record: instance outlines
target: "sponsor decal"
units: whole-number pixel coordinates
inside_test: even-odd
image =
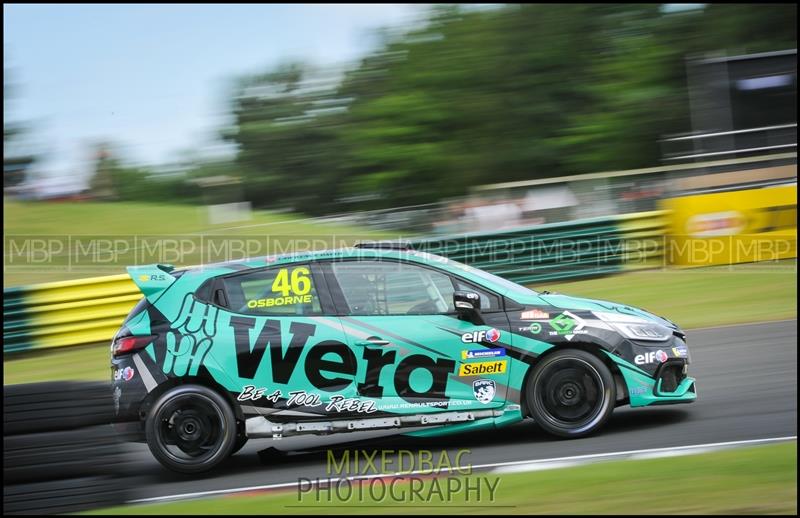
[[[320,394],[300,390],[288,392],[288,398],[286,402],[286,407],[298,406],[313,407],[325,405],[325,412],[346,412],[369,413],[376,412],[375,402],[370,400],[364,400],[357,398],[351,398],[338,394],[331,395],[327,403],[323,402]],[[252,385],[245,385],[237,397],[237,401],[257,400],[263,398],[274,403],[278,402],[283,394],[279,389],[266,396],[266,388],[257,388]]]
[[[535,322],[530,325],[529,329],[531,333],[536,334],[540,333],[542,330],[542,326],[539,322]]]
[[[526,320],[545,320],[550,318],[549,313],[538,309],[535,309],[522,312],[519,319]]]
[[[129,381],[134,378],[135,373],[134,369],[129,366],[122,369],[116,369],[114,373],[114,380],[117,381],[123,380],[124,381]]]
[[[646,394],[648,390],[647,387],[639,386],[635,386],[637,387],[632,387],[630,390],[630,394],[633,395],[641,395]]]
[[[153,274],[149,275],[145,274],[143,274],[139,276],[139,280],[143,282],[154,281],[163,281],[167,280],[167,278],[165,274]]]
[[[680,346],[672,348],[673,354],[677,357],[687,357],[688,355],[688,348],[685,346]]]
[[[662,350],[657,350],[659,351],[650,352],[642,354],[636,355],[634,360],[637,365],[649,364],[657,361],[661,363],[665,362],[668,358],[667,353]]]
[[[702,237],[732,235],[741,233],[746,228],[747,220],[744,215],[737,211],[724,211],[722,212],[710,213],[694,215],[687,220],[686,225],[686,232],[694,237]]]
[[[471,350],[461,351],[462,360],[475,359],[481,359],[504,356],[506,355],[505,349],[499,348],[493,349]]]
[[[383,398],[385,382],[392,383],[396,394],[406,401],[415,402],[421,399],[432,400],[447,400],[446,387],[450,375],[455,371],[456,361],[448,358],[436,358],[421,354],[399,355],[393,350],[365,348],[360,353],[365,369],[356,368],[359,362],[355,352],[344,343],[336,340],[323,340],[313,344],[308,344],[318,329],[314,324],[299,321],[289,322],[283,319],[260,319],[239,315],[230,317],[230,324],[234,334],[232,346],[235,350],[236,368],[233,372],[240,378],[253,380],[262,362],[269,358],[267,372],[259,371],[260,375],[279,385],[288,385],[294,373],[304,375],[307,383],[322,393],[338,393],[356,385],[361,396],[377,399]],[[428,371],[431,381],[424,387],[412,387],[409,374],[416,370]],[[392,371],[390,376],[381,375],[388,370]]]
[[[310,270],[306,267],[295,267],[291,271],[287,268],[283,268],[278,271],[271,287],[271,291],[276,295],[272,297],[248,300],[247,307],[251,309],[269,307],[297,304],[304,304],[311,303],[313,299],[311,292],[312,288],[312,284],[310,276]]]
[[[330,400],[325,409],[328,412],[334,411],[339,412],[373,413],[377,411],[374,401],[366,400],[362,400],[358,398],[347,398],[341,395],[333,395]]]
[[[506,370],[507,360],[497,360],[495,361],[461,364],[458,375],[462,377],[465,376],[470,376],[490,374],[497,374],[504,373]]]
[[[488,404],[493,400],[496,393],[496,384],[494,380],[480,379],[473,381],[473,390],[475,398],[481,403]]]
[[[297,304],[306,304],[312,302],[313,297],[310,293],[306,295],[294,295],[283,297],[257,299],[247,300],[247,307],[251,309],[269,307]]]
[[[555,330],[548,333],[552,336],[564,336],[567,340],[571,340],[576,334],[584,334],[588,331],[584,331],[585,321],[581,318],[568,311],[565,311],[549,321],[550,326]]]
[[[486,342],[493,343],[499,340],[501,335],[499,330],[493,328],[486,331],[476,331],[463,334],[461,338],[463,343],[475,343]]]

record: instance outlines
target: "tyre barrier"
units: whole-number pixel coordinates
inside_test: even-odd
[[[4,386],[3,468],[4,484],[3,513],[26,514],[48,514],[74,512],[123,504],[129,499],[129,474],[125,469],[124,454],[120,440],[111,425],[114,414],[110,383],[101,382],[69,382],[65,381]]]

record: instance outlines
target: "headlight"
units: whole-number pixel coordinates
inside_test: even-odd
[[[592,312],[597,318],[612,325],[622,334],[628,338],[637,340],[656,341],[664,341],[669,339],[672,335],[672,331],[664,326],[634,315],[604,312]]]

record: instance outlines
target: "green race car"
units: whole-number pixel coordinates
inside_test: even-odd
[[[695,380],[687,375],[689,356],[684,333],[672,322],[626,305],[531,290],[491,274],[448,259],[395,245],[375,243],[337,250],[291,254],[178,270],[166,265],[129,267],[129,273],[144,295],[113,338],[111,363],[117,426],[132,439],[146,440],[155,458],[172,470],[189,473],[210,470],[253,438],[279,439],[292,436],[362,433],[352,438],[399,434],[432,436],[511,424],[530,416],[544,431],[563,437],[582,437],[602,427],[617,405],[641,406],[692,402],[696,399]]]

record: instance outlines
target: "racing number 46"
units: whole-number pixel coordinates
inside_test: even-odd
[[[283,297],[287,297],[291,294],[296,295],[304,295],[310,292],[311,288],[311,282],[309,276],[309,269],[305,267],[298,267],[293,269],[290,276],[288,269],[281,269],[278,273],[272,285],[272,292],[280,292]]]

